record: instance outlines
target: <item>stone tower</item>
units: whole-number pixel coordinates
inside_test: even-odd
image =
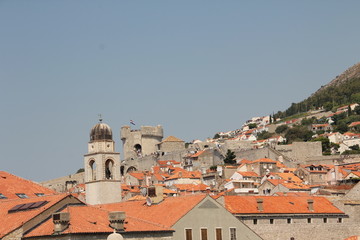
[[[145,156],[154,153],[158,151],[158,144],[162,141],[163,135],[163,127],[159,125],[155,127],[151,126],[141,126],[140,130],[131,130],[130,126],[123,126],[121,129],[121,139],[123,143],[123,152],[125,160],[132,158],[136,158]]]
[[[90,134],[90,141],[88,144],[88,153],[84,155],[85,182],[86,190],[86,202],[91,205],[117,202],[121,202],[120,163],[120,153],[115,152],[115,146],[112,137],[112,129],[100,119],[99,123],[92,127]]]

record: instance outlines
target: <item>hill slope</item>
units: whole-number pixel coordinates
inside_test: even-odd
[[[293,103],[288,109],[283,112],[280,111],[275,114],[275,118],[282,118],[290,116],[296,114],[308,111],[312,109],[316,109],[324,107],[327,110],[331,110],[334,108],[339,106],[357,102],[360,103],[360,63],[357,63],[339,75],[329,83],[327,85],[323,86],[308,98],[298,103]]]

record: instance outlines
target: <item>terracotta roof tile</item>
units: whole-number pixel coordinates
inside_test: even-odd
[[[70,222],[69,227],[62,232],[62,234],[77,233],[110,233],[114,230],[109,226],[109,222],[108,217],[109,212],[108,210],[92,206],[74,206],[66,208],[63,212],[70,212]],[[125,229],[126,232],[139,231],[170,231],[171,228],[137,218],[129,215],[127,210],[126,212]],[[46,236],[52,235],[54,226],[51,218],[49,220],[32,231],[25,237]],[[131,205],[138,205],[138,203],[144,201],[137,201],[133,202],[127,202]]]
[[[0,225],[0,238],[4,237],[4,236],[18,228],[22,226],[23,224],[36,216],[60,201],[65,198],[69,196],[68,194],[59,194],[55,195],[51,195],[42,197],[35,197],[24,199],[5,200],[0,202],[0,219],[7,221],[2,221]],[[47,203],[38,208],[23,211],[13,212],[9,213],[8,211],[14,207],[20,204],[39,202],[40,201],[47,201]]]
[[[168,137],[161,142],[184,142],[184,141],[180,139],[173,136],[170,136]]]
[[[302,197],[296,196],[224,196],[225,206],[231,213],[236,214],[260,214],[312,214],[345,214],[333,205],[330,201],[323,197],[318,197],[308,196]],[[257,207],[257,199],[263,199],[263,211],[260,212]],[[307,199],[311,199],[314,201],[313,205],[314,211],[309,211]]]
[[[130,216],[136,219],[142,219],[143,221],[150,222],[169,228],[173,225],[196,205],[207,196],[204,194],[199,194],[197,195],[184,196],[176,197],[170,197],[165,199],[161,203],[147,206],[144,201],[139,201],[116,203],[112,204],[98,205],[99,208],[105,209],[109,211],[125,211],[127,216]]]
[[[51,195],[56,194],[56,192],[29,180],[24,179],[20,177],[16,176],[4,171],[0,171],[0,193],[6,197],[8,199],[19,199],[19,197],[15,194],[18,193],[22,193],[31,198],[34,197],[39,196],[35,194]],[[0,201],[3,201],[7,199],[5,199],[0,199]]]
[[[195,191],[205,191],[210,188],[208,187],[210,186],[203,184],[174,184],[174,185],[178,190],[183,191],[190,191],[188,192]]]
[[[261,158],[259,159],[258,159],[252,162],[253,163],[261,162],[262,163],[277,163],[278,161],[267,158]]]
[[[193,158],[198,157],[206,151],[204,150],[200,151],[198,151],[198,152],[190,156],[191,157]]]

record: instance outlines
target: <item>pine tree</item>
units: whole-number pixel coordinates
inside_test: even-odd
[[[227,164],[236,164],[236,156],[234,152],[229,149],[228,149],[226,154],[225,156],[224,163]]]

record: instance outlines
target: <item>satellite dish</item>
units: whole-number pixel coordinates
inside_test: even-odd
[[[146,199],[146,203],[149,207],[150,206],[152,205],[152,201],[150,197],[147,197]]]
[[[147,195],[147,188],[143,188],[139,191],[141,191],[142,196],[146,197]]]

